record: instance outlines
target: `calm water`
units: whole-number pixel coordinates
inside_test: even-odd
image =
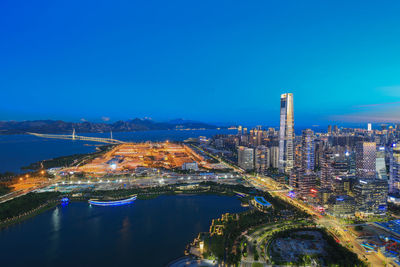
[[[83,153],[87,153],[95,151],[94,145],[99,143],[91,142],[65,140],[49,139],[41,138],[29,135],[0,135],[0,173],[5,171],[20,172],[20,168],[41,160],[62,156]],[[203,136],[210,137],[216,134],[231,133],[236,131],[222,130],[196,130],[192,131],[154,131],[132,132],[113,133],[113,138],[120,140],[137,142],[142,141],[162,141],[167,140],[182,141],[188,138]],[[111,137],[108,133],[103,134],[89,133],[84,134],[76,133],[79,135],[90,136]]]
[[[150,200],[138,200],[130,205],[115,207],[104,207],[90,206],[84,202],[72,203],[68,206],[55,208],[28,220],[0,231],[0,258],[1,266],[164,266],[169,262],[183,255],[185,245],[196,237],[199,231],[208,231],[212,219],[218,217],[225,212],[239,212],[245,210],[236,197],[210,196],[163,196]]]

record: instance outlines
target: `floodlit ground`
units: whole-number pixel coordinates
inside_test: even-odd
[[[169,142],[155,143],[145,142],[147,143],[128,143],[119,145],[102,156],[95,159],[84,165],[74,169],[74,171],[101,173],[112,171],[118,172],[125,171],[134,170],[139,167],[152,168],[160,168],[169,169],[182,168],[183,163],[189,163],[196,162],[199,166],[205,165],[206,163],[203,157],[195,152],[189,147],[187,145],[170,143]]]
[[[30,189],[38,186],[48,181],[48,179],[47,178],[39,177],[35,177],[33,178],[21,178],[16,181],[16,183],[11,185],[11,186],[13,189],[13,191],[17,191]]]

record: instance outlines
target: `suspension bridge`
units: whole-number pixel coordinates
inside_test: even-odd
[[[112,138],[112,131],[110,134],[110,138],[92,137],[82,136],[76,135],[75,130],[76,129],[73,129],[73,133],[70,135],[47,134],[34,133],[28,132],[27,134],[33,135],[38,137],[47,138],[57,139],[72,140],[90,141],[111,144],[122,144],[126,142],[118,140]]]

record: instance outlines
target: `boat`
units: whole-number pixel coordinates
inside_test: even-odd
[[[115,206],[129,204],[136,200],[137,196],[137,194],[126,199],[118,200],[112,200],[108,201],[95,199],[90,199],[88,200],[89,204],[93,205],[104,206]]]

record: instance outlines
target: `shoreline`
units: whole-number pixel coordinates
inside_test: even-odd
[[[58,201],[52,201],[48,203],[47,203],[36,208],[24,215],[19,215],[4,221],[0,222],[0,231],[1,231],[5,228],[16,225],[32,218],[36,217],[36,216],[41,214],[48,210],[50,210],[56,207],[60,204]]]
[[[31,210],[0,222],[0,231],[5,228],[11,226],[15,225],[19,223],[34,217],[61,204],[60,199],[55,200],[50,200],[46,203],[39,206]],[[146,193],[137,193],[137,200],[150,200],[155,199],[161,196],[196,196],[207,195],[224,196],[231,197],[236,195],[223,191],[223,192],[212,191],[208,191],[199,192],[199,191],[191,193],[192,192],[184,192],[166,191],[162,192]],[[69,197],[70,202],[86,202],[94,196],[88,196],[84,197],[80,196],[81,197]],[[121,190],[111,190],[105,192],[117,192]],[[107,194],[103,194],[104,197]],[[40,193],[34,193],[37,194],[42,194]],[[8,203],[6,202],[1,204]]]

